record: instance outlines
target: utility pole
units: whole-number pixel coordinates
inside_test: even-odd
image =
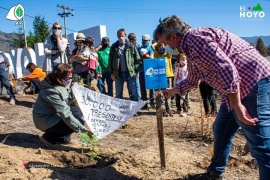
[[[69,17],[69,15],[74,16],[74,9],[70,9],[69,7],[66,7],[62,5],[57,5],[57,7],[62,9],[63,13],[58,13],[58,15],[62,17],[63,19],[64,17],[64,24],[65,34],[65,38],[68,38],[67,35],[66,19],[66,17]]]

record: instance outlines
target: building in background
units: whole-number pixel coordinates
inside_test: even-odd
[[[102,43],[101,42],[102,37],[107,36],[106,30],[106,26],[104,25],[100,25],[86,29],[80,31],[75,33],[68,34],[68,41],[70,45],[70,50],[72,51],[75,47],[74,45],[76,37],[79,32],[82,33],[86,36],[84,37],[93,37],[95,41],[94,43],[94,47],[95,47]]]

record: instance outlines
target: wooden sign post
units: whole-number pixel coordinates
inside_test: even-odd
[[[154,89],[155,91],[156,111],[157,120],[158,138],[159,142],[160,156],[161,166],[162,168],[166,168],[165,161],[165,151],[164,144],[163,123],[163,118],[164,104],[162,96],[162,91],[161,93],[160,89],[164,89],[168,87],[167,83],[166,70],[166,59],[164,58],[156,58],[152,59],[145,59],[143,60],[144,64],[144,70],[146,89]]]
[[[158,137],[159,142],[160,156],[161,166],[162,168],[166,168],[165,157],[164,139],[163,126],[163,119],[164,103],[162,97],[162,92],[160,91],[155,91],[156,110],[157,125]]]

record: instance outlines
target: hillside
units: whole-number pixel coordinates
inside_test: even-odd
[[[0,31],[0,50],[3,52],[7,52],[12,49],[11,47],[12,39],[15,38],[16,38],[16,33],[7,33]],[[247,41],[247,42],[252,43],[255,45],[258,38],[261,37],[261,38],[263,41],[265,45],[265,46],[269,46],[270,44],[270,35],[268,36],[259,36],[245,37],[240,37],[242,38]]]
[[[7,51],[11,50],[11,46],[10,46],[12,42],[12,39],[16,37],[16,33],[7,33],[0,31],[0,50],[3,52],[9,52]]]
[[[270,36],[253,36],[251,37],[242,37],[243,39],[250,43],[254,43],[252,44],[256,45],[256,42],[259,37],[262,39],[265,45],[265,46],[269,46],[270,44]]]

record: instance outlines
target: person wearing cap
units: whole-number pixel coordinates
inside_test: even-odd
[[[0,81],[2,85],[6,88],[7,92],[10,97],[10,103],[11,105],[15,105],[15,95],[13,91],[12,86],[8,79],[5,68],[6,68],[6,63],[8,60],[4,57],[2,53],[0,53]]]
[[[53,24],[52,29],[52,35],[48,36],[44,41],[44,53],[46,57],[44,62],[43,69],[46,72],[51,72],[52,70],[57,64],[62,63],[68,63],[68,60],[66,54],[66,49],[68,42],[68,40],[67,39],[62,37],[62,27],[60,23],[57,22]]]
[[[145,34],[143,35],[142,36],[142,43],[141,47],[138,48],[138,51],[140,55],[140,66],[139,79],[141,95],[141,99],[144,101],[147,101],[147,92],[145,82],[145,75],[144,71],[143,64],[144,59],[147,59],[154,58],[154,52],[150,44],[150,35],[146,34]],[[155,107],[154,102],[154,90],[150,90],[150,105],[153,109]],[[141,109],[147,109],[147,105],[146,105]]]
[[[115,42],[111,47],[109,57],[109,63],[108,68],[111,75],[112,80],[115,81],[116,97],[117,98],[123,99],[123,90],[124,82],[126,82],[130,98],[130,100],[135,101],[139,101],[140,97],[137,91],[136,90],[136,82],[137,84],[136,78],[139,71],[139,67],[140,59],[138,52],[131,42],[129,42],[126,38],[126,33],[124,29],[119,29],[117,32],[118,41]]]
[[[100,68],[101,68],[102,76],[101,78],[98,78],[97,86],[99,90],[101,93],[109,95],[109,96],[113,97],[113,83],[108,67],[109,58],[110,48],[110,39],[107,37],[103,37],[101,43],[99,50],[97,52],[98,56],[98,60]],[[107,91],[105,85],[105,84],[105,80],[107,85]]]
[[[182,96],[189,90],[197,87],[200,80],[207,83],[222,95],[222,101],[216,118],[213,124],[214,144],[214,150],[210,165],[208,167],[206,173],[200,174],[190,174],[188,179],[204,179],[219,180],[223,179],[222,175],[225,171],[232,145],[233,139],[240,126],[250,147],[251,155],[255,158],[258,163],[259,169],[259,180],[269,180],[270,174],[270,98],[270,62],[259,53],[254,47],[244,40],[230,32],[218,27],[206,27],[192,28],[179,17],[174,15],[163,19],[154,31],[154,36],[156,40],[170,46],[173,49],[177,49],[185,54],[189,62],[187,67],[188,71],[188,75],[186,79],[178,83],[176,87],[171,89],[167,89],[162,92],[167,96],[170,97],[177,93]]]

